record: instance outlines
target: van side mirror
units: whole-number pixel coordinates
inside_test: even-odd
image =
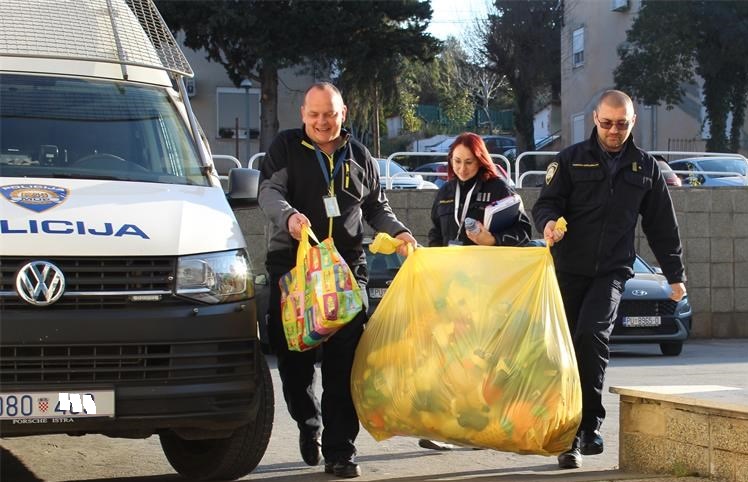
[[[258,195],[260,171],[254,169],[244,168],[234,168],[229,171],[228,182],[227,200],[232,207],[248,207],[256,205]]]

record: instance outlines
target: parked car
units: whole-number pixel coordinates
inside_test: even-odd
[[[425,181],[421,175],[408,173],[408,171],[396,162],[386,159],[377,159],[379,165],[380,183],[383,187],[393,189],[438,189],[438,186],[432,182]]]
[[[654,268],[637,255],[634,264],[634,277],[626,282],[622,299],[611,336],[611,343],[658,343],[663,355],[676,356],[682,352],[683,343],[690,335],[692,320],[692,311],[687,296],[677,303],[669,298],[670,292],[669,284],[658,268]],[[387,255],[371,253],[366,243],[365,246],[370,278],[368,288],[368,293],[370,305],[368,313],[372,314],[397,273],[404,260],[398,254]],[[544,240],[533,240],[531,246],[544,246]]]
[[[667,185],[670,186],[682,186],[682,182],[680,178],[673,170],[662,155],[655,155],[654,156]]]
[[[430,146],[425,149],[428,152],[448,152],[452,143],[453,143],[456,137],[448,137],[435,144]]]
[[[420,173],[424,172],[447,173],[447,161],[441,161],[439,162],[433,162],[419,166],[413,169],[413,172]],[[427,175],[422,178],[427,181],[433,182],[438,187],[440,187],[447,182],[447,176],[429,176]],[[511,178],[507,176],[506,180],[511,187],[515,187],[515,184]],[[500,169],[505,169],[502,163],[495,163],[502,168]]]
[[[634,277],[627,281],[611,337],[611,343],[658,343],[663,355],[676,356],[681,353],[683,344],[690,334],[692,319],[692,310],[687,296],[677,303],[669,298],[671,288],[659,269],[651,266],[637,254],[634,264]]]
[[[681,179],[683,186],[705,186],[709,187],[734,186],[745,186],[748,167],[746,160],[738,157],[722,157],[711,156],[707,157],[701,157],[687,158],[670,161],[669,165],[672,170],[676,171],[677,176]]]
[[[496,154],[505,154],[506,150],[516,147],[516,139],[510,136],[494,135],[486,135],[481,136],[485,143],[489,153]],[[456,137],[449,137],[427,148],[427,151],[432,152],[448,152]]]
[[[422,173],[432,172],[435,173],[442,173],[446,175],[442,176],[433,176],[423,175],[423,179],[427,181],[432,182],[438,187],[440,187],[448,181],[446,176],[448,163],[447,161],[441,161],[439,162],[431,162],[417,167],[413,169],[413,172]]]
[[[487,135],[482,137],[490,154],[501,154],[506,155],[507,151],[510,149],[516,148],[516,141],[515,137],[495,135]]]
[[[370,251],[369,246],[372,240],[368,238],[364,240],[364,248],[366,255],[369,280],[367,286],[367,293],[369,304],[367,312],[370,317],[375,310],[404,261],[403,257],[396,253],[387,255],[379,253],[375,254]]]

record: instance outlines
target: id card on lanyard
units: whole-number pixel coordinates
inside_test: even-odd
[[[315,153],[328,186],[328,195],[323,197],[323,202],[326,214],[328,218],[339,217],[341,214],[337,199],[333,189],[334,177],[340,169],[344,161],[347,149],[342,150],[334,166],[330,166],[328,170],[319,147],[315,143]]]
[[[475,183],[467,193],[466,198],[461,213],[459,208],[460,196],[460,186],[458,181],[455,189],[454,218],[458,228],[457,234],[454,240],[450,240],[448,244],[451,246],[454,245],[462,245],[463,243],[458,239],[463,228],[465,220],[472,196],[473,191],[475,188]]]

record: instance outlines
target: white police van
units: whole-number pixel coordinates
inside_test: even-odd
[[[255,468],[265,452],[271,432],[274,408],[271,376],[258,342],[251,266],[244,239],[230,205],[256,202],[258,171],[232,169],[227,193],[222,190],[207,144],[189,104],[183,78],[193,75],[187,62],[151,0],[3,0],[0,21],[0,435],[6,437],[64,433],[72,435],[95,433],[116,437],[148,437],[156,433],[173,468],[190,479],[230,479],[244,476]]]

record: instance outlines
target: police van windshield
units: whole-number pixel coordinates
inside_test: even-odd
[[[0,175],[7,177],[66,177],[199,185],[209,186],[208,179],[202,174],[194,144],[169,95],[162,88],[132,85],[128,83],[26,75],[0,75]]]

